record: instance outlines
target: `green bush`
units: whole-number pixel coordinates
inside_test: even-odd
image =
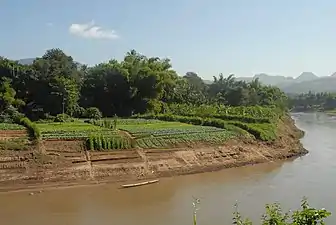
[[[112,119],[114,120],[108,119],[93,119],[89,120],[85,120],[84,122],[92,124],[96,126],[104,127],[105,128],[115,130],[116,128],[117,123],[117,119]]]
[[[39,140],[41,137],[41,133],[36,124],[31,121],[30,120],[29,118],[25,117],[23,118],[21,118],[17,123],[26,127],[30,138],[32,140]]]
[[[85,117],[86,112],[85,108],[84,108],[80,106],[76,105],[73,110],[73,116],[76,118],[81,118]]]
[[[325,223],[325,219],[330,216],[332,216],[330,212],[323,208],[321,209],[317,209],[310,206],[306,198],[301,201],[301,208],[297,210],[289,212],[284,213],[281,208],[280,204],[277,203],[273,204],[267,204],[265,207],[266,212],[262,215],[260,224],[265,225],[319,225],[317,224],[324,225]],[[235,211],[233,214],[232,225],[253,225],[252,220],[242,218],[237,206],[239,205],[235,204]],[[200,203],[199,199],[195,199],[193,203],[194,210],[193,217],[193,224],[197,225],[197,210],[199,210],[198,206]]]
[[[89,107],[91,108],[87,108],[85,112],[85,117],[91,119],[100,119],[102,118],[102,114],[98,108],[94,107]]]
[[[174,104],[169,104],[165,110],[165,112],[170,112],[171,114],[187,116],[212,117],[214,117],[226,120],[237,120],[243,122],[261,123],[268,122],[275,120],[285,113],[282,109],[276,107],[248,106],[242,106],[232,107],[214,104],[210,105],[205,105],[196,106],[189,104],[180,104],[172,103]]]
[[[241,128],[245,130],[254,136],[258,139],[264,141],[272,141],[276,139],[276,135],[275,131],[276,129],[274,125],[272,124],[267,124],[264,126],[261,124],[250,124],[239,122],[234,122],[228,122],[233,125]]]
[[[74,122],[74,119],[70,116],[66,114],[59,114],[54,118],[54,122]]]

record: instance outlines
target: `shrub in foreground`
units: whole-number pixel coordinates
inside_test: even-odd
[[[277,203],[273,204],[267,204],[265,208],[266,212],[262,216],[260,224],[265,225],[325,225],[325,219],[330,216],[332,216],[330,212],[323,208],[321,209],[317,209],[309,206],[307,199],[303,198],[301,202],[301,208],[292,212],[288,212],[284,213],[281,208],[280,204]],[[232,225],[254,225],[249,219],[244,219],[241,215],[238,210],[238,206],[236,203],[235,207],[235,211],[233,214]],[[197,206],[201,202],[197,198],[193,203],[194,208],[193,223],[195,225],[199,224],[197,222],[196,213],[198,209]]]

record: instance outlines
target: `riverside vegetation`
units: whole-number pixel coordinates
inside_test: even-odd
[[[327,217],[331,216],[330,212],[323,208],[319,209],[314,208],[309,205],[307,198],[303,198],[301,202],[301,208],[297,210],[290,212],[283,212],[279,203],[269,204],[265,206],[266,212],[262,215],[261,222],[262,225],[324,225]],[[244,219],[239,212],[238,207],[238,204],[235,205],[235,211],[233,214],[232,225],[252,225],[253,223],[248,219]],[[198,206],[200,203],[199,199],[195,199],[193,203],[194,211],[193,220],[193,224],[197,225],[197,217]]]
[[[77,63],[69,56],[59,49],[50,49],[41,58],[37,58],[31,65],[22,65],[17,62],[4,58],[0,58],[0,152],[33,150],[38,151],[39,157],[44,152],[40,149],[45,141],[78,141],[87,152],[107,151],[127,149],[163,149],[185,147],[191,147],[204,144],[211,145],[220,145],[232,139],[240,141],[249,141],[271,145],[279,139],[281,124],[288,119],[287,109],[288,101],[287,97],[279,88],[262,85],[257,79],[250,82],[238,81],[231,75],[225,78],[222,74],[214,78],[213,84],[206,84],[195,72],[189,72],[182,77],[173,70],[169,59],[163,59],[156,57],[146,57],[133,50],[127,53],[122,61],[112,60],[90,67]],[[314,222],[328,215],[323,211],[311,211],[304,207],[304,215],[316,216]],[[279,215],[276,207],[270,207],[268,212],[274,217]],[[235,224],[243,224],[237,215]],[[263,224],[281,224],[276,221]],[[318,224],[297,222],[292,224]],[[302,214],[296,213],[298,219]]]
[[[161,59],[157,57],[146,57],[133,50],[127,53],[124,59],[119,62],[113,59],[107,62],[91,67],[77,63],[59,49],[49,49],[41,58],[37,58],[31,65],[23,65],[5,58],[0,59],[1,82],[0,91],[0,129],[5,130],[19,130],[26,126],[31,141],[35,140],[61,139],[68,140],[80,139],[85,141],[87,149],[94,150],[131,148],[137,146],[143,148],[162,148],[199,142],[220,143],[228,139],[239,136],[248,136],[264,141],[272,141],[276,139],[276,123],[285,113],[287,101],[286,95],[275,87],[261,85],[257,79],[250,82],[236,81],[233,74],[226,78],[221,74],[214,78],[214,82],[210,85],[205,84],[201,78],[194,72],[188,72],[185,76],[181,77],[173,70],[169,59]],[[9,125],[15,123],[23,126]]]
[[[336,114],[336,93],[327,93],[329,92],[317,93],[309,92],[307,93],[303,93],[295,95],[290,95],[289,98],[289,108],[294,111],[320,111],[325,112],[329,114]]]

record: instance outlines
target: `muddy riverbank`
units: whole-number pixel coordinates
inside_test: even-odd
[[[82,142],[76,141],[44,141],[39,151],[0,151],[0,191],[48,187],[58,187],[76,185],[85,185],[112,182],[126,182],[195,173],[214,171],[227,168],[273,161],[299,156],[307,153],[299,141],[303,133],[295,127],[294,121],[288,117],[278,124],[278,139],[270,144],[253,140],[231,140],[220,146],[199,145],[192,148],[149,150],[137,149],[107,152],[88,152],[83,150]]]

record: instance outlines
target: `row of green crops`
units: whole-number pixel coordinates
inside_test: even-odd
[[[182,126],[170,127],[159,127],[147,125],[139,126],[123,126],[124,130],[128,131],[130,133],[135,137],[153,136],[157,137],[161,136],[165,136],[181,134],[202,133],[209,133],[223,131],[223,129],[219,128],[213,127],[195,126],[187,124],[182,124]]]
[[[258,124],[253,124],[245,123],[238,121],[226,121],[221,119],[211,118],[192,117],[167,114],[159,114],[155,115],[151,114],[145,115],[138,115],[139,117],[148,119],[149,118],[162,120],[167,121],[177,121],[190,124],[197,125],[207,126],[221,128],[229,130],[234,131],[243,135],[246,135],[246,132],[253,135],[257,139],[265,141],[270,141],[274,140],[276,136],[275,131],[275,125],[270,123]]]
[[[97,133],[106,135],[116,133],[111,130],[97,126],[88,123],[80,122],[67,122],[61,123],[53,122],[51,123],[41,123],[37,124],[37,127],[41,130],[42,138],[43,139],[81,139],[89,137],[91,133]]]
[[[93,120],[85,120],[86,123],[88,123],[98,126],[110,129],[115,129],[120,126],[129,125],[138,125],[151,124],[162,123],[162,121],[156,120],[147,119],[143,119],[119,118],[103,118],[105,119]]]
[[[113,136],[117,134],[117,132],[108,130],[106,131],[66,131],[44,132],[42,134],[42,139],[53,139],[66,140],[83,139],[87,138],[91,135],[94,134],[98,134],[106,136]]]
[[[223,117],[220,119],[227,119],[238,120],[242,122],[253,122],[251,123],[265,122],[279,118],[283,113],[283,111],[277,108],[273,107],[249,106],[245,106],[231,107],[220,105],[206,105],[196,106],[185,104],[170,104],[167,109],[166,113],[169,113],[177,115],[191,116],[210,117]]]
[[[150,137],[138,139],[137,138],[136,143],[139,147],[144,148],[162,148],[175,147],[181,144],[190,145],[188,144],[192,145],[198,142],[214,144],[220,144],[231,138],[235,136],[235,133],[227,131],[220,131],[222,132],[208,133],[203,133],[181,134],[171,135],[156,137]]]
[[[27,129],[23,126],[18,124],[4,123],[0,123],[0,130],[24,130]]]
[[[51,123],[41,123],[37,124],[38,128],[42,131],[40,132],[50,132],[61,131],[65,132],[72,131],[90,131],[95,132],[93,131],[109,130],[98,126],[93,125],[88,123],[80,122],[66,122],[62,123],[55,122]]]
[[[101,151],[105,150],[122,149],[130,149],[134,147],[133,142],[129,139],[125,137],[121,136],[113,136],[95,135],[91,135],[86,141],[86,148],[89,150],[94,150]]]

